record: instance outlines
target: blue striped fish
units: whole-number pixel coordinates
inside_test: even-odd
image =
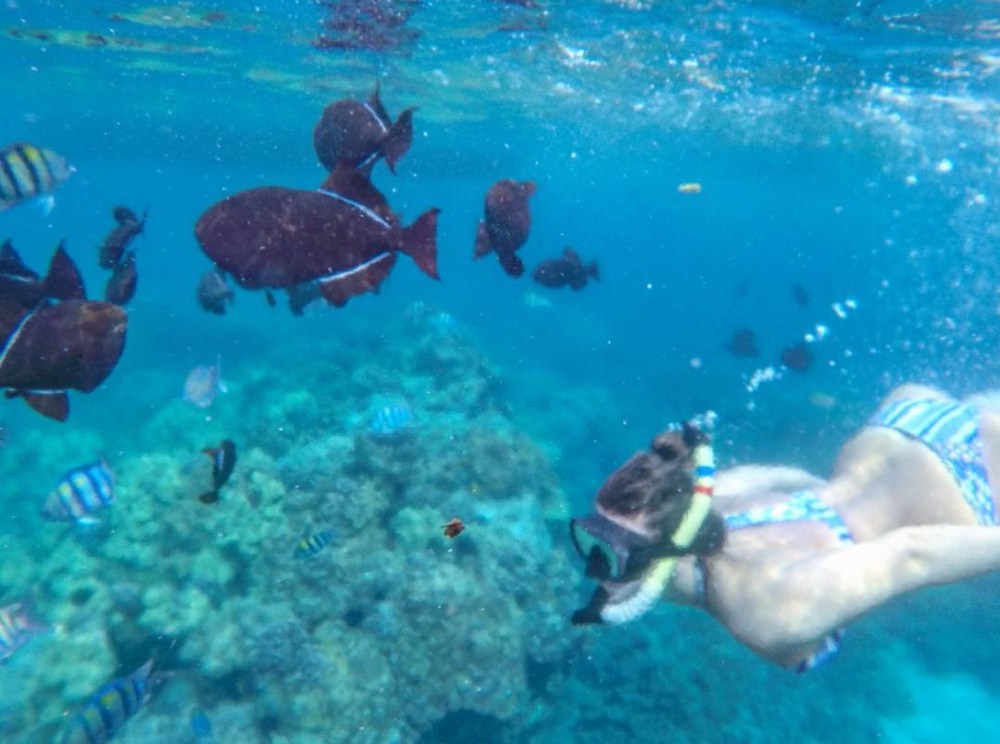
[[[6,146],[0,150],[0,211],[8,209],[30,199],[42,198],[46,213],[51,210],[53,201],[52,193],[59,185],[67,180],[74,170],[63,157],[48,149],[21,142]]]
[[[0,662],[8,658],[37,634],[47,631],[48,628],[35,622],[30,616],[28,608],[24,603],[20,602],[0,608]]]
[[[43,518],[53,521],[70,521],[83,525],[94,524],[100,521],[92,515],[115,503],[115,485],[114,476],[106,461],[102,458],[95,462],[75,468],[65,473],[55,490],[50,493],[41,510]]]
[[[315,534],[306,536],[299,541],[293,554],[295,559],[302,559],[311,558],[315,556],[325,548],[333,539],[334,534],[331,530],[324,530]]]
[[[412,411],[409,405],[404,402],[400,402],[382,406],[376,409],[371,415],[368,427],[368,432],[375,437],[384,438],[390,438],[407,430],[412,422]]]
[[[131,674],[105,684],[88,700],[70,722],[61,744],[103,744],[109,741],[141,707],[149,699],[149,680],[153,663],[151,659]]]

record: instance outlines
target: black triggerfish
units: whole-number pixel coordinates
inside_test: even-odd
[[[394,173],[396,164],[409,148],[412,140],[412,107],[403,111],[394,124],[380,102],[378,83],[367,102],[359,102],[349,99],[339,100],[327,106],[315,127],[313,137],[315,151],[320,162],[329,173],[339,166],[346,166],[359,171],[368,176],[377,160],[384,157],[389,169]]]
[[[578,254],[571,248],[566,248],[562,256],[545,260],[540,263],[533,272],[533,279],[538,283],[551,288],[559,288],[568,286],[577,291],[583,288],[591,278],[596,280],[600,278],[599,268],[597,262],[593,261],[585,265]]]
[[[195,227],[195,235],[206,255],[245,289],[300,289],[297,285],[314,282],[327,302],[339,307],[358,294],[377,290],[393,268],[399,251],[411,256],[424,273],[437,280],[436,224],[439,210],[433,208],[421,214],[412,225],[402,228],[383,196],[361,172],[339,167],[316,192],[271,186],[240,192],[218,202],[201,215]]]
[[[480,258],[495,250],[502,267],[507,274],[514,277],[522,276],[524,269],[523,262],[515,253],[526,242],[531,226],[531,216],[528,200],[536,191],[535,183],[529,181],[519,182],[503,178],[492,185],[485,196],[484,218],[478,225],[474,250],[474,258]]]
[[[209,504],[217,502],[219,498],[219,492],[221,488],[229,479],[235,467],[237,459],[236,446],[231,440],[225,439],[216,447],[206,447],[201,451],[212,458],[212,489],[200,495],[199,499],[202,503]]]

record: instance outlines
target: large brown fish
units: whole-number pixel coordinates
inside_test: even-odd
[[[69,415],[67,389],[90,392],[105,380],[119,360],[124,346],[127,317],[125,311],[113,304],[86,300],[78,269],[60,245],[53,257],[48,274],[32,292],[14,292],[5,287],[0,295],[0,384],[8,398],[23,397],[31,407],[46,416],[62,421]],[[4,260],[9,262],[14,254],[12,248],[5,252]]]
[[[248,289],[286,289],[314,281],[320,293],[331,305],[342,306],[353,296],[378,289],[394,265],[398,251],[411,256],[423,272],[437,280],[436,222],[439,209],[428,209],[409,227],[401,227],[385,200],[363,174],[341,167],[315,192],[276,187],[263,187],[237,193],[210,207],[196,222],[195,235],[206,255],[241,286]]]
[[[326,107],[314,130],[314,147],[321,164],[330,172],[340,164],[369,175],[377,160],[384,157],[390,170],[395,173],[395,165],[408,149],[412,140],[412,107],[403,111],[394,124],[381,103],[379,97],[379,88],[377,84],[367,103],[347,99],[336,101]]]
[[[503,179],[496,182],[488,191],[485,199],[484,218],[478,225],[474,253],[476,259],[483,257],[491,251],[495,251],[502,267],[509,276],[520,277],[524,270],[523,262],[515,253],[526,241],[530,231],[531,219],[528,198],[535,193],[536,188],[533,182],[517,182],[510,179]]]

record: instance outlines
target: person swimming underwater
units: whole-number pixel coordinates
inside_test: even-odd
[[[574,614],[573,623],[623,623],[640,617],[661,599],[705,609],[744,644],[769,661],[801,673],[829,660],[840,647],[844,626],[899,596],[924,587],[955,582],[1000,569],[1000,535],[995,485],[1000,481],[1000,393],[961,403],[929,388],[909,384],[892,392],[864,428],[842,448],[829,482],[796,468],[748,465],[716,473],[709,438],[693,426],[662,433],[608,478],[597,495],[594,515],[570,521],[573,543],[587,562],[587,575],[601,582],[588,605]]]

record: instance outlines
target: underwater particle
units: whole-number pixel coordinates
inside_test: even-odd
[[[366,177],[370,177],[372,169],[379,158],[384,158],[391,172],[395,173],[396,164],[408,150],[412,141],[412,115],[415,108],[411,107],[402,112],[394,124],[380,101],[378,82],[367,103],[342,98],[326,107],[314,129],[313,138],[314,148],[319,161],[329,173],[340,165],[362,172]]]
[[[812,365],[814,360],[813,355],[804,341],[784,349],[781,353],[781,362],[783,366],[798,372],[805,372]]]
[[[693,195],[702,193],[702,185],[697,182],[687,182],[677,185],[677,193],[684,194]]]
[[[104,269],[112,269],[119,264],[126,249],[134,238],[143,233],[146,220],[146,212],[141,219],[128,207],[118,206],[113,209],[112,215],[118,225],[106,236],[99,249],[98,265]]]
[[[515,254],[528,239],[531,226],[531,214],[528,200],[536,192],[536,185],[530,181],[519,182],[509,179],[501,179],[494,183],[485,195],[484,218],[478,224],[473,257],[478,260],[492,251],[496,253],[501,266],[509,276],[518,277],[524,273],[523,261]]]
[[[953,170],[954,166],[953,162],[949,159],[943,158],[935,164],[935,168],[936,172],[943,174],[949,173]]]
[[[212,490],[201,494],[198,499],[205,504],[218,502],[220,489],[229,479],[235,467],[237,460],[236,446],[232,440],[225,439],[216,447],[209,447],[203,448],[202,452],[212,458]]]
[[[125,677],[113,680],[102,687],[88,699],[70,722],[61,744],[103,744],[115,736],[149,698],[149,680],[153,663],[151,659],[141,667]]]
[[[574,291],[578,291],[588,284],[588,279],[600,280],[599,266],[596,260],[585,266],[577,252],[568,246],[564,251],[562,256],[542,261],[535,269],[532,276],[535,282],[550,288],[561,288],[567,286],[571,287]]]
[[[814,391],[809,396],[809,401],[812,406],[821,410],[833,410],[837,404],[837,399],[832,395],[824,392]]]
[[[200,365],[191,370],[187,376],[184,383],[183,400],[188,403],[198,408],[204,409],[211,406],[219,392],[228,392],[227,388],[221,377],[221,355],[217,355],[216,363],[212,365]]]
[[[28,603],[22,601],[0,608],[0,662],[8,658],[37,635],[50,629],[46,626],[39,623],[32,618]]]
[[[449,522],[442,526],[444,536],[453,539],[459,535],[465,528],[465,526],[461,519],[454,517]]]
[[[56,488],[48,496],[41,510],[41,517],[51,521],[65,521],[83,525],[97,524],[100,520],[92,515],[116,503],[114,474],[103,457],[97,461],[71,469],[64,474]]]
[[[751,358],[759,355],[755,333],[752,329],[744,327],[734,331],[730,340],[726,346],[726,348],[733,356]]]
[[[305,536],[300,539],[294,551],[293,556],[296,559],[305,559],[312,558],[319,554],[334,539],[334,533],[330,530],[323,530],[314,534]]]
[[[64,158],[51,150],[23,142],[19,142],[0,148],[0,211],[6,210],[32,199],[40,199],[46,215],[51,211],[54,201],[52,194],[56,188],[67,180],[75,170]]]

